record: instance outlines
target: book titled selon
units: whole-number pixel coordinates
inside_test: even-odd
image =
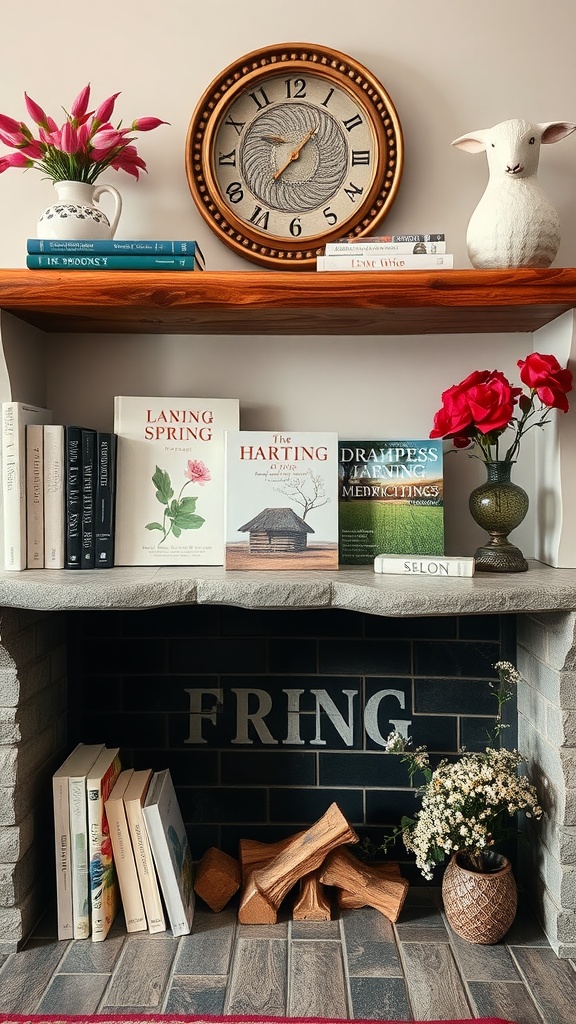
[[[277,570],[338,568],[337,434],[330,432],[299,431],[229,431],[226,435],[226,544],[225,567],[229,569],[262,569]]]
[[[239,399],[184,397],[138,397],[116,396],[114,403],[114,431],[117,437],[115,565],[222,565],[224,558],[224,431],[239,428]]]

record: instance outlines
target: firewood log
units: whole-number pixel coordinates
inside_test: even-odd
[[[329,855],[320,873],[320,880],[327,885],[333,885],[363,900],[361,905],[373,907],[385,915],[390,921],[395,922],[399,917],[409,886],[408,881],[402,878],[387,877],[359,860],[348,850],[336,850]]]
[[[275,856],[264,865],[248,871],[244,885],[238,918],[241,923],[270,923],[264,919],[271,909],[277,911],[289,890],[305,875],[319,868],[327,855],[338,846],[358,842],[358,837],[334,802],[321,818],[308,829],[277,845],[281,847]]]
[[[294,904],[292,915],[294,920],[306,920],[315,921],[331,919],[331,908],[330,901],[324,886],[319,882],[319,869],[303,877],[299,883],[299,894]]]
[[[343,889],[337,889],[337,900],[338,906],[342,909],[357,909],[366,906],[364,893],[350,893]],[[372,863],[367,866],[380,875],[385,878],[401,878],[400,865],[396,862],[384,862],[380,863]]]
[[[214,912],[218,912],[223,909],[240,887],[241,883],[241,874],[240,863],[235,859],[219,849],[212,847],[204,853],[196,868],[194,886],[195,891]]]

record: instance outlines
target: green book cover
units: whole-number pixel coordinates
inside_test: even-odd
[[[425,439],[402,439],[398,440],[339,440],[339,559],[342,564],[356,565],[372,563],[377,554],[395,554],[440,555],[444,553],[443,468],[442,442]]]

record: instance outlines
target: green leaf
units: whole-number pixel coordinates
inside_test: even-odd
[[[180,502],[180,510],[182,513],[189,514],[194,513],[195,511],[198,498],[196,497],[183,497]]]
[[[163,526],[160,524],[155,522],[151,522],[153,523],[146,524],[145,529],[152,531],[153,530],[158,530],[162,532],[163,532]]]
[[[199,529],[204,524],[205,519],[198,515],[194,514],[179,514],[174,521],[173,530],[175,533],[177,527],[179,531],[187,529]]]
[[[169,474],[165,471],[156,466],[156,470],[152,478],[152,481],[156,489],[156,497],[160,503],[167,505],[174,494]]]

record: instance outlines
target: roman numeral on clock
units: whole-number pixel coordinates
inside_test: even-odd
[[[353,117],[343,121],[344,127],[350,132],[354,128],[360,126],[363,122],[361,116],[357,114],[353,116]]]
[[[371,155],[369,150],[361,151],[353,151],[351,160],[352,166],[361,165],[370,165],[370,155]]]

